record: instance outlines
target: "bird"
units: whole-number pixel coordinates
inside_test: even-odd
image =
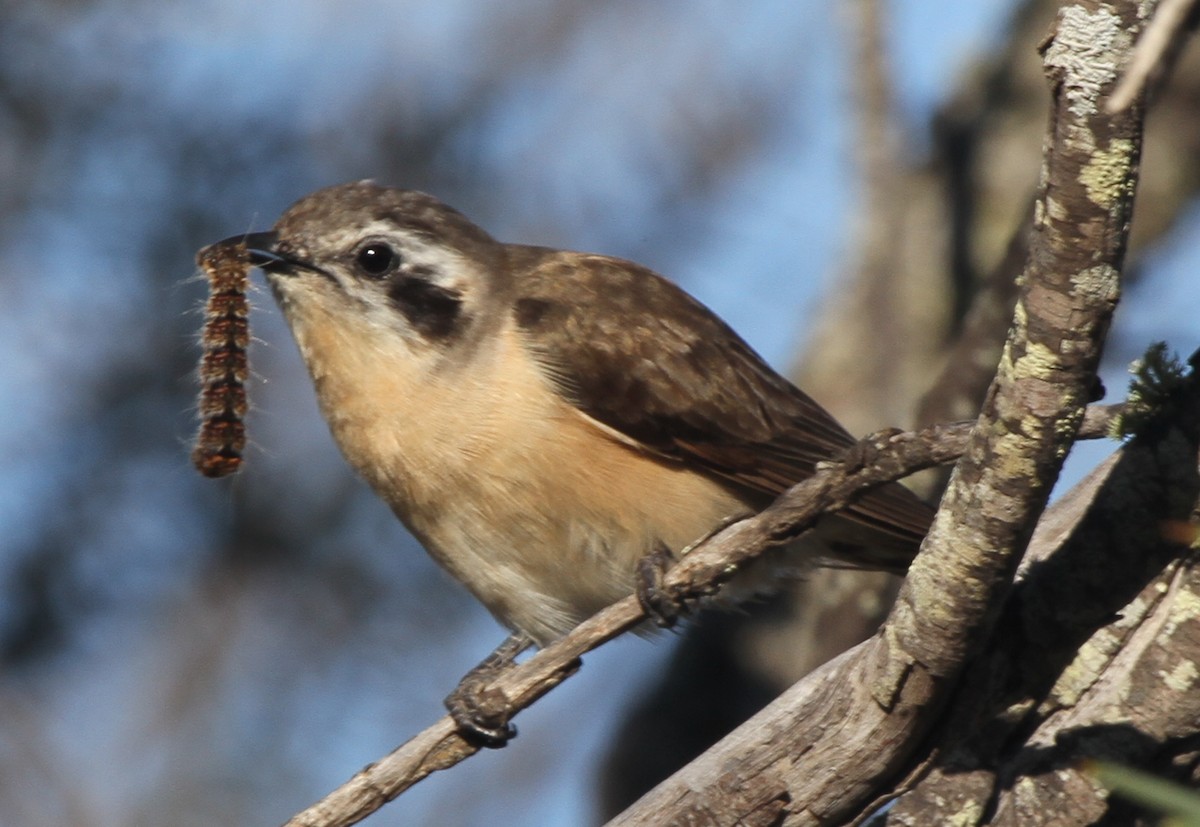
[[[826,410],[772,368],[718,316],[670,280],[634,262],[611,256],[500,242],[459,212],[426,193],[358,181],[317,190],[289,207],[270,231],[240,236],[252,263],[263,270],[313,382],[321,413],[344,457],[439,564],[472,593],[511,634],[508,644],[545,646],[602,608],[637,591],[640,563],[656,552],[678,557],[700,538],[755,512],[857,442]],[[933,509],[897,482],[869,490],[842,512],[825,516],[788,551],[793,558],[904,573],[930,524]]]

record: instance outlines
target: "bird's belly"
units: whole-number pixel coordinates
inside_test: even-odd
[[[505,627],[526,633],[540,645],[556,639],[593,613],[633,592],[635,561],[653,548],[647,532],[638,535],[614,531],[612,526],[597,526],[580,520],[566,521],[555,515],[524,513],[488,523],[462,513],[459,519],[435,528],[424,540],[427,550],[475,595]]]
[[[638,561],[661,544],[676,553],[731,518],[753,510],[721,483],[678,464],[662,461],[593,433],[576,445],[563,445],[571,430],[559,428],[545,462],[531,462],[528,453],[477,470],[472,486],[460,488],[458,498],[433,521],[407,520],[433,557],[474,593],[501,623],[543,644],[560,636],[595,612],[633,592]]]

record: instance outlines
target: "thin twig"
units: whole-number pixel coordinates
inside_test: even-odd
[[[1117,87],[1105,104],[1106,111],[1112,115],[1128,108],[1149,86],[1154,77],[1163,78],[1168,73],[1169,65],[1176,58],[1192,24],[1191,17],[1198,0],[1162,0],[1136,46],[1129,64]]]

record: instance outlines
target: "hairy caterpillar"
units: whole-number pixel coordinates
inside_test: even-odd
[[[196,260],[209,282],[209,294],[205,310],[205,321],[201,337],[202,355],[199,365],[200,390],[197,403],[200,425],[191,456],[194,466],[205,476],[216,478],[236,472],[240,468],[246,439],[243,419],[247,408],[245,381],[248,373],[247,350],[249,339],[247,288],[250,259],[245,246],[240,239],[231,239],[207,246],[198,252]]]

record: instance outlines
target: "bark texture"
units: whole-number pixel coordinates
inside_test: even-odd
[[[1102,466],[1042,522],[986,652],[972,661],[943,721],[931,735],[917,772],[888,816],[888,824],[1129,824],[1131,808],[1113,800],[1078,768],[1083,758],[1105,758],[1190,782],[1196,781],[1196,747],[1200,732],[1200,694],[1195,691],[1200,655],[1200,582],[1188,546],[1195,536],[1190,524],[1200,490],[1197,467],[1199,401],[1194,386],[1172,421],[1148,430]]]

